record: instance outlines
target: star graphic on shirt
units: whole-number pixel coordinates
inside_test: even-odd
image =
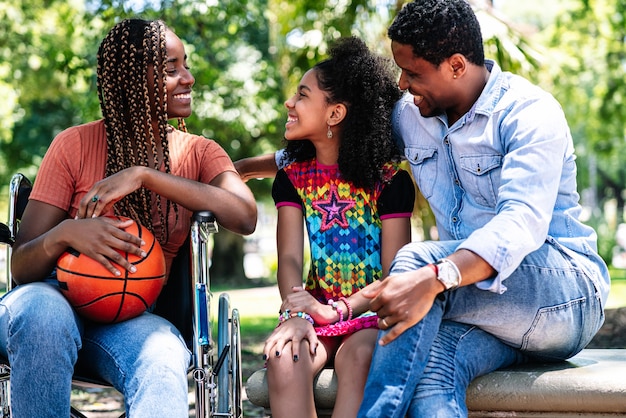
[[[319,200],[312,202],[313,209],[314,208],[322,213],[322,217],[321,230],[324,231],[328,230],[335,222],[342,228],[348,228],[348,222],[346,218],[346,211],[355,206],[355,202],[352,200],[340,200],[337,191],[336,185],[332,185],[330,192],[330,199],[326,200]]]

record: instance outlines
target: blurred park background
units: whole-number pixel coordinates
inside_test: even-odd
[[[193,93],[193,115],[186,121],[189,131],[217,140],[234,160],[280,149],[286,115],[283,103],[294,91],[299,78],[311,65],[325,57],[331,43],[340,36],[355,35],[362,37],[371,48],[391,58],[386,29],[405,0],[17,0],[0,0],[0,222],[6,222],[9,178],[19,171],[34,179],[43,156],[55,134],[70,126],[101,118],[96,91],[96,52],[101,39],[114,24],[125,17],[161,18],[184,41],[190,66],[196,80]],[[578,157],[578,183],[585,221],[598,231],[600,252],[612,269],[613,285],[609,308],[626,307],[626,231],[624,207],[626,195],[626,63],[626,0],[470,0],[481,22],[487,57],[496,60],[503,69],[523,75],[552,93],[561,102],[570,124]],[[275,285],[275,210],[270,196],[271,179],[249,181],[259,204],[259,220],[256,233],[244,238],[223,230],[216,236],[211,276],[214,293],[229,289]],[[262,365],[260,356],[263,339],[275,325],[279,301],[277,290],[259,289],[250,293],[233,292],[233,305],[241,309],[245,375]],[[414,241],[436,237],[431,212],[419,193],[413,219]],[[0,280],[5,279],[6,253],[0,247]]]
[[[96,52],[103,35],[123,17],[162,18],[184,42],[195,78],[193,114],[186,123],[190,131],[217,140],[234,160],[279,149],[286,118],[283,102],[292,93],[302,73],[326,55],[329,45],[340,36],[355,35],[364,38],[370,47],[390,57],[386,28],[404,0],[66,0],[0,0],[0,221],[6,221],[7,187],[11,175],[19,171],[34,179],[42,157],[54,136],[64,128],[100,118],[95,82]],[[578,184],[586,222],[598,230],[600,253],[614,269],[615,280],[626,278],[626,238],[620,239],[619,231],[623,232],[626,167],[621,158],[626,154],[626,0],[471,0],[480,20],[486,45],[486,57],[495,59],[504,69],[519,73],[552,92],[561,103],[568,118],[578,154]],[[213,282],[233,286],[275,282],[274,208],[270,196],[271,180],[253,180],[249,182],[258,200],[260,215],[257,232],[245,239],[223,231],[216,242]],[[415,240],[433,237],[433,221],[428,207],[419,196],[413,220]]]

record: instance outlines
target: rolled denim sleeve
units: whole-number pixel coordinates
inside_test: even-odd
[[[575,170],[572,139],[561,106],[549,94],[541,94],[529,100],[517,101],[510,107],[495,111],[493,121],[497,123],[501,143],[504,147],[494,216],[490,221],[470,234],[460,247],[476,253],[488,262],[498,273],[497,277],[479,283],[477,287],[501,293],[507,289],[502,283],[519,265],[526,255],[539,248],[546,240],[555,211],[560,210],[556,204],[560,193],[567,194],[571,188],[562,185],[575,179]]]

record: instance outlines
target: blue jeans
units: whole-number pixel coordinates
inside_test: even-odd
[[[533,360],[560,361],[575,355],[587,345],[605,320],[600,297],[589,274],[601,275],[603,270],[584,257],[578,257],[561,249],[558,243],[551,240],[539,249],[527,256],[519,267],[505,282],[508,289],[503,295],[481,290],[471,285],[441,294],[425,317],[389,344],[376,347],[358,417],[420,417],[466,417],[468,413],[465,401],[467,387],[474,378],[500,368]],[[460,241],[410,243],[398,252],[392,266],[392,274],[414,270],[454,252]],[[389,331],[381,331],[379,337]]]
[[[80,360],[103,379],[109,382],[124,395],[127,416],[134,418],[149,417],[188,417],[187,372],[190,361],[190,353],[177,329],[164,319],[150,313],[116,324],[96,324],[81,319],[54,285],[47,282],[37,282],[19,286],[0,299],[0,354],[8,358],[11,366],[11,402],[12,416],[16,418],[46,417],[55,418],[69,416],[70,404],[71,382],[75,364]]]

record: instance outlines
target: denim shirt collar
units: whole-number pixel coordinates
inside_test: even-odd
[[[495,61],[487,59],[485,61],[485,65],[490,74],[486,84],[481,94],[472,107],[463,118],[465,122],[471,122],[473,119],[475,114],[482,114],[488,116],[492,114],[501,96],[502,88],[504,81],[502,70]]]

